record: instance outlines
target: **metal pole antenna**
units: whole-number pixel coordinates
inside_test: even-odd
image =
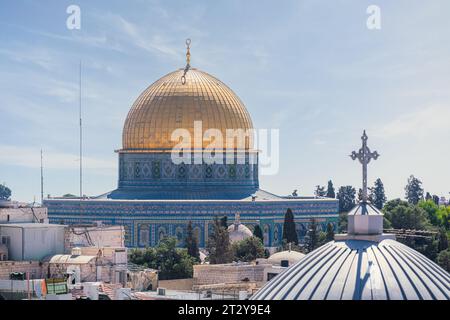
[[[43,152],[41,148],[41,164],[40,168],[41,172],[41,206],[43,203],[44,194],[43,187]]]
[[[79,70],[79,112],[80,140],[79,152],[80,154],[80,179],[79,183],[80,183],[79,187],[80,191],[80,199],[84,198],[83,197],[82,182],[82,175],[83,171],[82,166],[82,140],[83,136],[82,125],[82,84],[81,80],[82,72],[82,66],[81,61],[80,59]]]

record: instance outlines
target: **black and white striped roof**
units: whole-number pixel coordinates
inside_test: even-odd
[[[253,296],[251,300],[417,300],[421,299],[430,300],[450,300],[450,274],[421,254],[409,247],[391,239],[378,242],[355,240],[331,241],[307,255],[297,263],[270,281]]]

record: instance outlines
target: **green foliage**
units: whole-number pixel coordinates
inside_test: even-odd
[[[228,225],[227,216],[223,216],[220,220],[221,226],[225,227],[223,228],[228,228]]]
[[[346,212],[342,212],[340,213],[339,214],[339,220],[338,224],[339,232],[341,233],[345,233],[347,229],[348,223],[348,215]]]
[[[10,200],[11,194],[11,190],[3,184],[0,184],[0,200]]]
[[[450,249],[448,249],[441,251],[438,255],[437,259],[437,263],[445,270],[449,272],[450,272]]]
[[[442,251],[448,249],[449,246],[448,237],[447,231],[443,228],[442,227],[439,231],[438,242],[438,251]]]
[[[136,249],[132,249],[129,255],[129,261],[135,264],[145,266],[145,267],[159,270],[159,279],[164,280],[187,278],[191,278],[192,276],[195,259],[188,254],[186,249],[176,248],[177,239],[169,236],[160,241],[160,243],[155,248]]]
[[[232,262],[233,257],[229,240],[229,234],[227,228],[225,228],[219,220],[215,217],[213,224],[213,230],[209,237],[207,244],[207,249],[209,253],[209,262],[212,264],[219,264]]]
[[[259,225],[255,225],[253,232],[253,235],[261,240],[261,242],[264,242],[263,232],[260,226]]]
[[[390,221],[393,228],[398,229],[405,229],[424,230],[428,224],[428,220],[426,216],[426,212],[422,208],[415,206],[399,206],[395,208],[390,212]]]
[[[382,209],[387,199],[386,198],[385,193],[384,186],[380,178],[379,178],[375,181],[373,189],[372,187],[371,189],[370,196],[371,203],[380,210]]]
[[[198,240],[194,234],[191,221],[189,221],[187,228],[187,233],[185,241],[185,246],[189,255],[194,258],[195,258],[196,261],[200,261],[200,257],[198,245]]]
[[[319,232],[317,224],[315,219],[312,219],[311,224],[310,222],[309,228],[307,234],[305,238],[306,247],[309,253],[315,249],[320,245],[319,238]]]
[[[447,230],[450,230],[450,206],[440,206],[436,214],[439,222],[439,225],[443,227]]]
[[[332,223],[328,223],[325,237],[326,242],[328,242],[334,240],[334,227]]]
[[[296,230],[294,218],[292,211],[290,208],[288,208],[285,215],[284,220],[284,224],[282,238],[284,241],[285,239],[287,243],[293,243],[297,245],[298,243],[298,236]]]
[[[262,242],[260,238],[253,236],[234,243],[231,246],[235,262],[236,261],[240,261],[249,262],[254,260],[258,258],[262,258],[265,256],[264,247]]]
[[[392,221],[391,212],[396,208],[400,206],[407,207],[409,207],[409,203],[398,198],[397,199],[391,200],[386,203],[382,210],[382,211],[384,214],[384,219],[388,221],[390,226],[393,227],[391,221]]]
[[[318,197],[324,197],[326,194],[325,187],[323,186],[317,185],[315,191],[315,195]]]
[[[351,210],[355,205],[355,201],[356,189],[351,186],[341,186],[337,194],[337,198],[339,201],[339,212],[347,212]]]
[[[408,178],[407,186],[406,184],[405,191],[405,196],[409,203],[415,205],[419,203],[419,201],[423,199],[423,195],[424,191],[422,187],[422,182],[418,179],[412,175]]]
[[[437,213],[439,210],[439,208],[432,199],[427,200],[418,202],[418,206],[421,208],[427,213],[427,217],[431,224],[436,226],[440,225],[440,222]]]
[[[328,182],[328,183],[326,195],[326,197],[331,198],[335,199],[334,198],[336,197],[335,192],[334,185],[333,187],[333,183],[330,179]]]
[[[391,223],[386,217],[385,215],[383,218],[383,228],[386,229],[390,229],[392,228],[392,224]]]

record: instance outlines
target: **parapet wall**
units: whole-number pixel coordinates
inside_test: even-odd
[[[228,284],[246,282],[262,282],[264,278],[264,269],[270,265],[263,264],[218,264],[216,265],[195,265],[193,274],[194,282],[193,280],[194,285],[222,284],[220,283]]]

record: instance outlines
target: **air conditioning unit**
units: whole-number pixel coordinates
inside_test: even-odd
[[[157,292],[159,296],[165,296],[166,294],[166,289],[164,288],[158,288]]]

